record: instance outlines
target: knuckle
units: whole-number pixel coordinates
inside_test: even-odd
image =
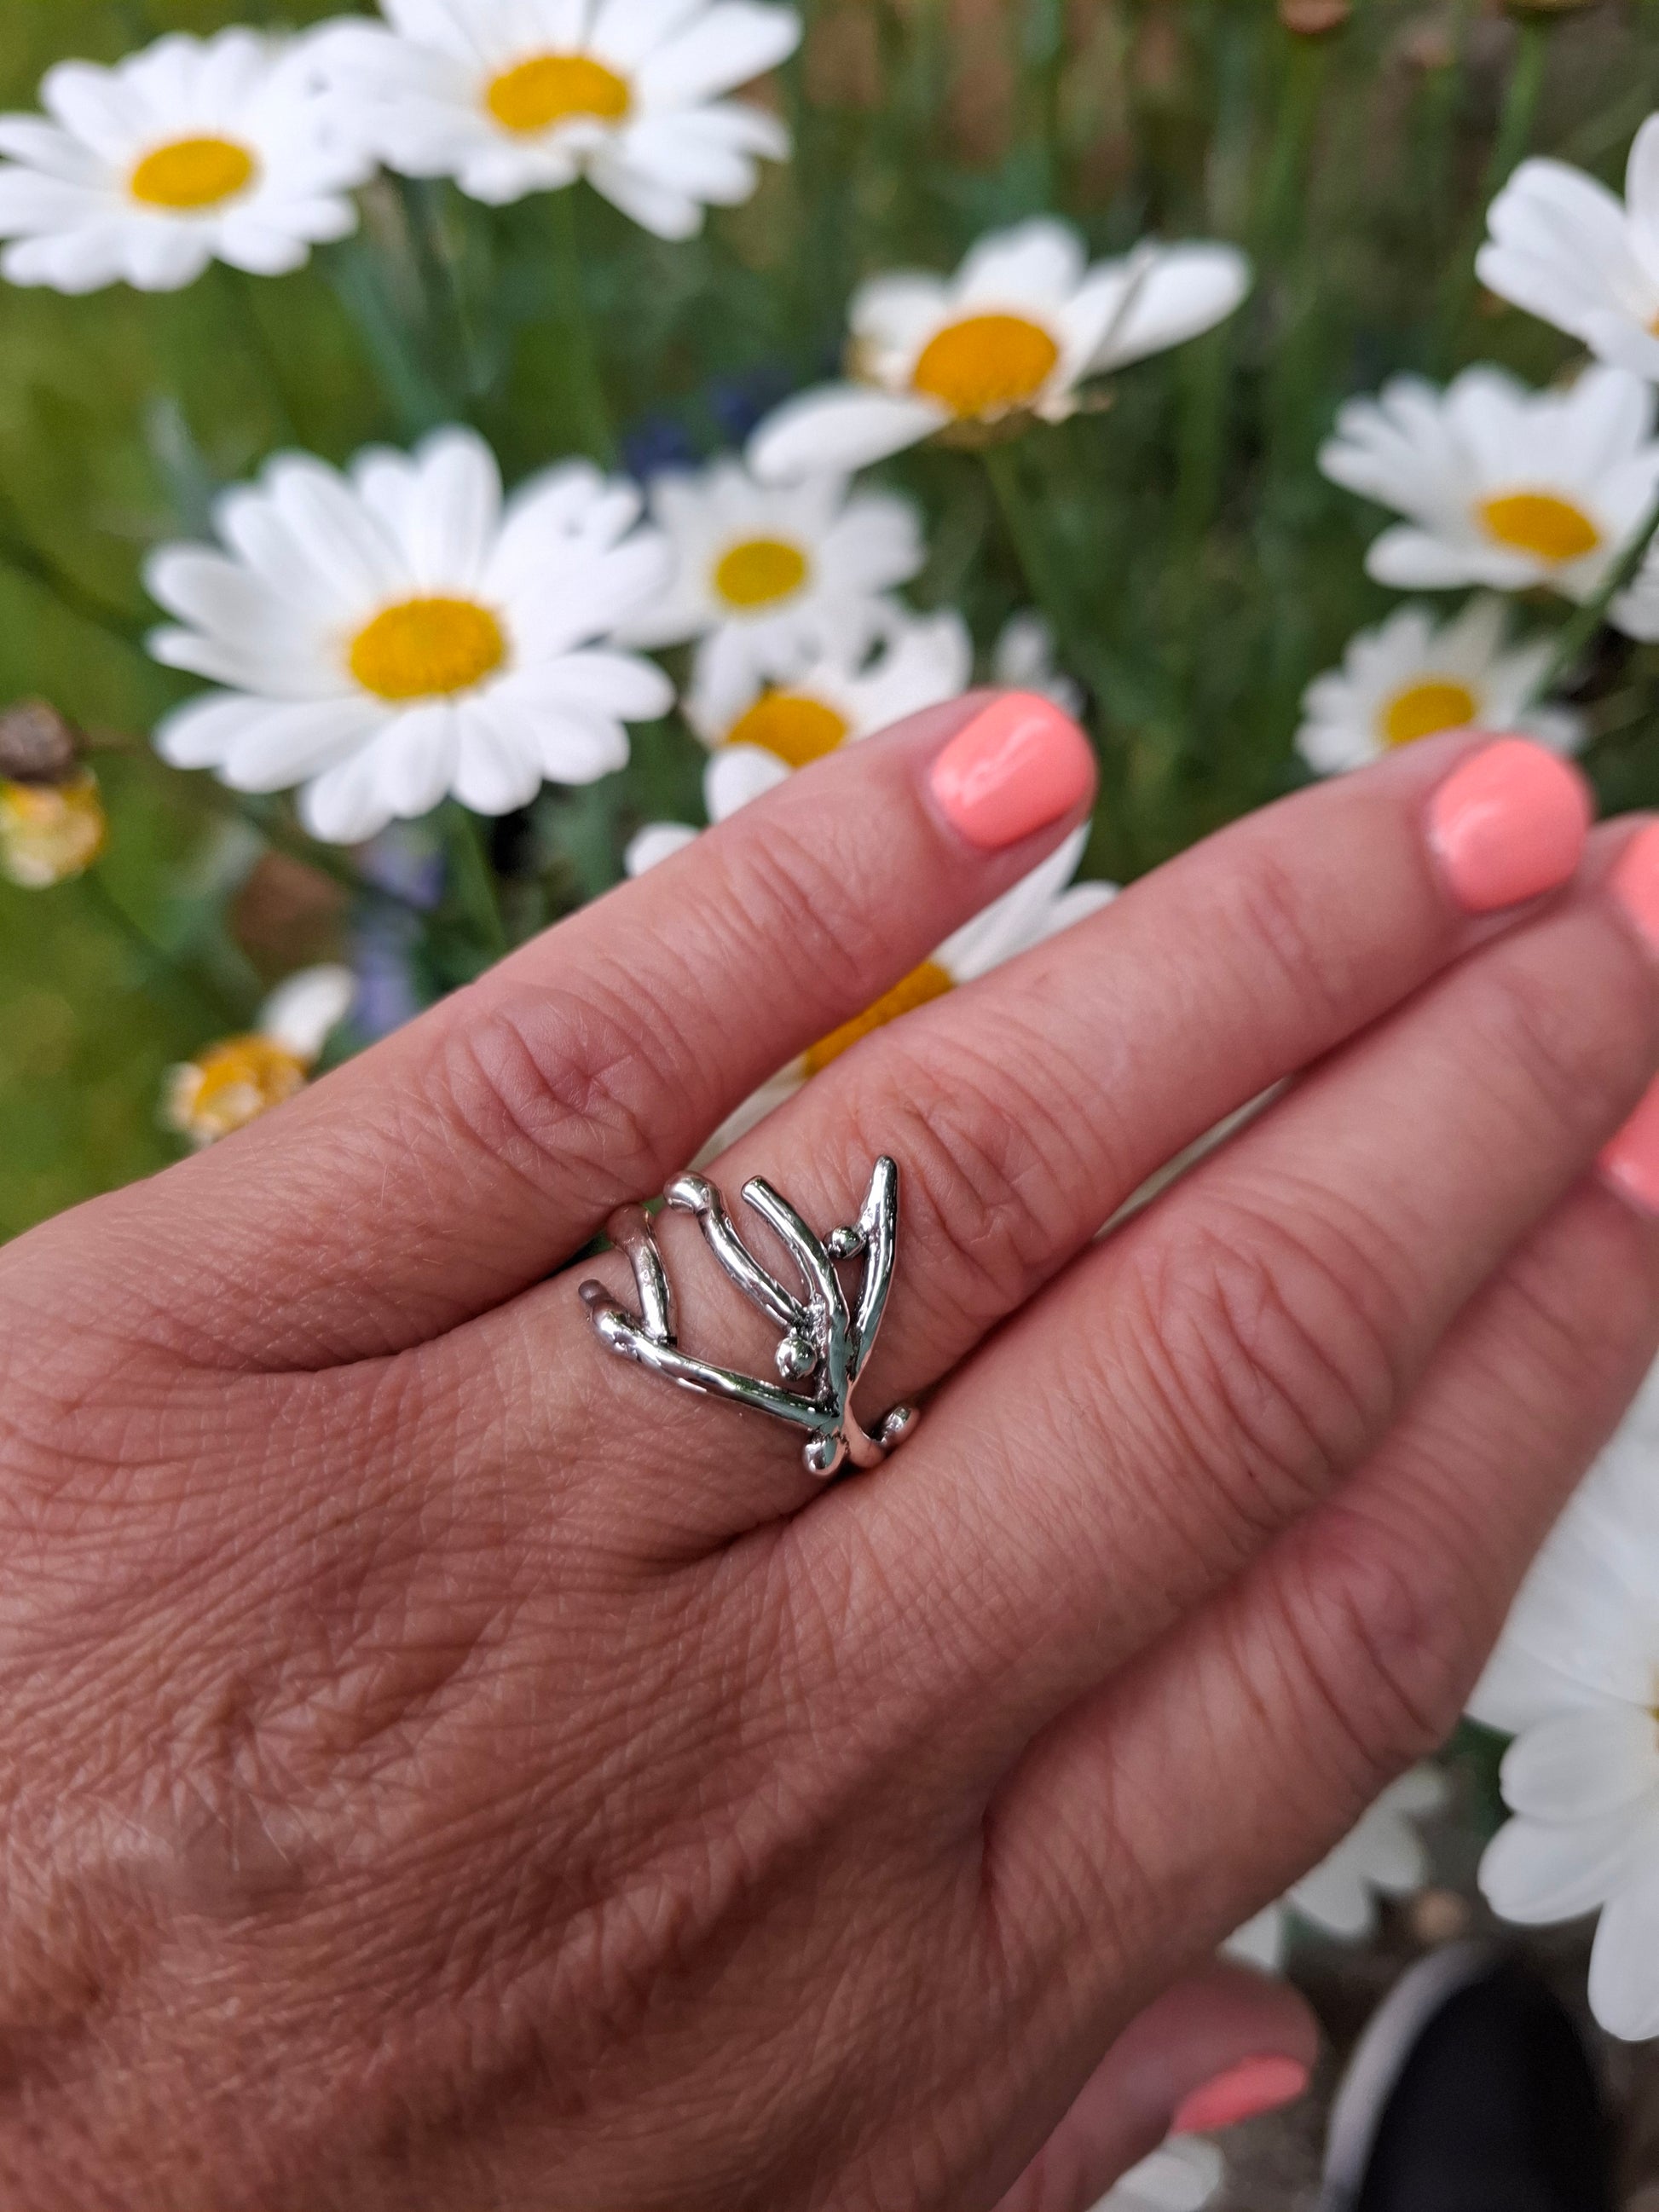
[[[815,810],[812,818],[797,823],[788,811],[769,817],[763,835],[748,836],[720,878],[713,881],[697,915],[723,971],[738,976],[756,971],[757,951],[787,971],[787,984],[817,1002],[859,1011],[891,966],[893,949],[890,904],[869,896],[868,868],[843,823]]]
[[[659,1178],[660,1133],[680,1126],[690,1062],[671,1017],[634,991],[627,1004],[611,1000],[600,983],[591,981],[580,991],[517,988],[504,992],[448,1028],[441,1039],[428,1080],[436,1093],[446,1126],[458,1130],[491,1162],[513,1167],[538,1189],[554,1177],[580,1175],[584,1195],[601,1207],[653,1187]]]
[[[1395,1351],[1404,1326],[1363,1232],[1341,1233],[1333,1217],[1289,1228],[1282,1218],[1212,1200],[1175,1234],[1149,1238],[1133,1287],[1146,1358],[1155,1364],[1156,1401],[1183,1457],[1204,1468],[1248,1538],[1269,1532],[1322,1493],[1359,1457],[1385,1422],[1399,1393]]]
[[[1340,934],[1319,925],[1320,884],[1307,871],[1265,846],[1226,881],[1215,942],[1240,949],[1245,981],[1253,997],[1261,994],[1264,956],[1269,981],[1277,994],[1321,1016],[1326,1027],[1339,1034],[1350,1022],[1358,978],[1355,959]]]
[[[1345,1778],[1366,1799],[1400,1770],[1443,1742],[1460,1714],[1481,1650],[1486,1607],[1457,1562],[1467,1555],[1455,1542],[1437,1542],[1429,1527],[1392,1528],[1359,1510],[1334,1502],[1306,1528],[1287,1559],[1276,1611],[1280,1639],[1312,1711],[1308,1741],[1327,1740]]]
[[[1608,962],[1603,931],[1594,951],[1588,945],[1571,971],[1591,987],[1563,988],[1561,964],[1545,969],[1519,945],[1491,966],[1497,989],[1477,994],[1474,1003],[1475,1042],[1488,1065],[1513,1066],[1522,1085],[1512,1095],[1515,1112],[1528,1127],[1587,1145],[1603,1136],[1609,1107],[1632,1095],[1650,1068],[1652,1050],[1659,1037],[1651,988],[1632,949],[1620,948],[1622,958]]]
[[[906,1050],[848,1102],[852,1140],[860,1156],[892,1152],[902,1165],[908,1238],[927,1258],[955,1340],[964,1329],[977,1332],[1024,1302],[1048,1276],[1069,1234],[1068,1163],[1077,1143],[1029,1073],[1037,1060],[1011,1047],[1005,1032],[994,1060],[962,1038],[930,1029],[925,1052]]]

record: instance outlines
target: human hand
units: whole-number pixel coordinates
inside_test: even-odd
[[[1092,787],[1079,738],[1037,702],[1015,711],[1022,746],[988,746],[980,698],[833,756],[223,1146],[46,1226],[0,1254],[4,1886],[0,1911],[0,2197],[18,2212],[538,2207],[1074,2212],[1158,2139],[1188,2088],[1255,2049],[1306,2045],[1294,1999],[1187,1976],[1453,1721],[1530,1552],[1650,1362],[1659,1332],[1653,1133],[1592,1167],[1659,1068],[1658,830],[1584,831],[1573,777],[1532,748],[1442,739],[1249,817],[1033,952],[865,1037],[709,1170],[724,1190],[764,1173],[820,1231],[852,1218],[878,1153],[902,1176],[897,1285],[860,1408],[930,1393],[921,1429],[884,1467],[823,1488],[782,1427],[672,1390],[607,1355],[575,1293],[589,1273],[632,1301],[619,1255],[569,1267],[617,1205],[655,1193],[760,1081],[894,986],[1084,818]],[[765,1373],[774,1343],[680,1218],[659,1224],[693,1349]],[[1286,1094],[1103,1243],[1096,1233],[1158,1167],[1287,1076]]]

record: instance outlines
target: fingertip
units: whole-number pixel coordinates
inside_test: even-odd
[[[1427,811],[1426,836],[1443,879],[1457,905],[1471,915],[1495,913],[1560,889],[1571,880],[1583,858],[1595,813],[1594,797],[1583,775],[1561,756],[1527,738],[1499,737],[1460,763],[1431,795]]]
[[[1097,772],[1092,746],[1079,725],[1050,700],[1036,693],[1012,692],[996,695],[951,739],[935,758],[929,772],[929,788],[937,811],[957,835],[981,853],[1001,850],[1061,821],[1093,795]]]

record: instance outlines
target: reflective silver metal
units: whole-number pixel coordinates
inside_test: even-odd
[[[744,1185],[742,1196],[788,1251],[802,1279],[803,1296],[793,1295],[744,1246],[718,1189],[699,1174],[682,1174],[664,1194],[669,1207],[696,1215],[710,1249],[727,1276],[782,1332],[775,1362],[782,1387],[692,1358],[678,1350],[673,1295],[647,1213],[639,1206],[623,1207],[611,1218],[606,1232],[633,1265],[641,1311],[629,1315],[600,1282],[586,1280],[579,1291],[609,1349],[692,1391],[722,1397],[809,1431],[802,1457],[809,1473],[827,1480],[848,1462],[863,1469],[877,1465],[911,1432],[919,1417],[915,1408],[901,1405],[866,1432],[850,1403],[876,1340],[890,1291],[896,1260],[898,1176],[895,1161],[884,1156],[876,1164],[860,1219],[821,1240],[780,1193],[758,1177]],[[857,1258],[864,1262],[855,1299],[850,1303],[837,1267]]]

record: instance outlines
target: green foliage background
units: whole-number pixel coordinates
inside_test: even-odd
[[[1441,378],[1469,358],[1496,358],[1541,382],[1572,361],[1566,341],[1478,295],[1471,263],[1490,192],[1525,150],[1551,149],[1617,182],[1630,137],[1659,98],[1659,3],[1627,0],[1518,21],[1480,0],[1361,0],[1348,27],[1322,40],[1287,33],[1268,0],[812,0],[808,51],[781,80],[798,158],[695,245],[661,245],[580,191],[489,216],[444,188],[374,187],[364,240],[289,279],[252,284],[223,270],[173,298],[115,290],[81,301],[0,287],[0,699],[43,693],[94,732],[114,835],[95,878],[40,895],[0,886],[0,1237],[170,1158],[155,1109],[165,1067],[252,1013],[262,979],[226,928],[226,906],[261,846],[224,793],[157,765],[143,735],[179,686],[134,649],[148,617],[137,571],[149,544],[203,531],[212,492],[295,440],[331,459],[466,414],[494,441],[511,478],[563,453],[675,440],[712,451],[733,410],[829,367],[857,276],[897,262],[951,263],[981,229],[1048,207],[1073,216],[1097,250],[1120,250],[1146,231],[1235,239],[1256,258],[1259,286],[1245,313],[1213,337],[1124,375],[1108,413],[1033,434],[1000,458],[1003,508],[971,456],[928,451],[890,469],[927,507],[933,552],[917,601],[963,604],[982,640],[1036,587],[1094,696],[1107,793],[1091,862],[1097,872],[1133,873],[1296,781],[1290,748],[1302,686],[1393,600],[1364,580],[1362,552],[1379,519],[1318,477],[1314,456],[1340,398],[1407,366]],[[635,769],[587,794],[548,794],[538,812],[541,915],[604,888],[634,821],[696,806],[697,750],[682,731],[646,732]],[[110,60],[167,27],[204,31],[273,11],[222,0],[0,0],[0,106],[29,107],[42,70],[67,54]],[[1598,732],[1590,765],[1611,807],[1659,800],[1659,658],[1607,647],[1582,686]],[[568,302],[580,281],[605,398],[592,403]],[[147,957],[121,914],[178,956],[177,974]]]

